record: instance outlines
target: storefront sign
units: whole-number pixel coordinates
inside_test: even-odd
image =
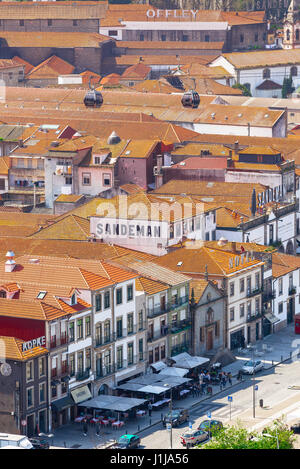
[[[32,349],[39,346],[42,347],[46,345],[46,337],[44,336],[22,343],[22,352],[24,352]]]
[[[92,395],[87,385],[83,386],[71,391],[71,394],[76,404],[77,404],[86,400],[90,399],[92,396]]]
[[[172,18],[177,19],[188,18],[192,17],[192,19],[196,20],[196,16],[199,10],[164,10],[158,9],[156,10],[150,9],[148,10],[147,10],[146,14],[148,18]]]

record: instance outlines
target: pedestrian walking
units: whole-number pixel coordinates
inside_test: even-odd
[[[85,418],[83,421],[83,436],[85,436],[86,438],[88,431],[88,426],[87,421]]]
[[[240,381],[242,381],[242,370],[239,370],[238,372],[237,379]]]
[[[225,389],[226,385],[226,376],[224,372],[222,372],[221,383],[222,381],[222,385]]]
[[[151,417],[152,411],[152,406],[151,402],[149,402],[148,407],[149,417]]]
[[[227,372],[229,373],[227,375],[229,384],[232,385],[232,376],[231,372]]]
[[[99,436],[100,436],[100,422],[97,422],[96,425],[96,435]]]

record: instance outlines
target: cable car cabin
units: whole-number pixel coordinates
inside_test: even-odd
[[[300,314],[296,314],[298,315],[295,315],[294,319],[295,321],[295,334],[300,334]]]
[[[100,107],[103,103],[103,99],[102,94],[98,91],[93,90],[89,90],[86,94],[84,98],[84,105],[87,107]]]
[[[191,90],[187,92],[186,92],[183,94],[181,102],[184,107],[198,108],[196,107],[198,107],[200,103],[200,99],[199,94],[195,91]]]

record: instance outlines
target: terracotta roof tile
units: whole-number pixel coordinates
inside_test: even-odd
[[[24,77],[28,80],[33,79],[45,79],[54,77],[58,77],[60,75],[68,74],[72,74],[75,69],[75,67],[69,63],[59,57],[53,55],[35,67]]]
[[[169,287],[167,284],[144,277],[139,277],[136,281],[136,290],[139,291],[143,291],[150,295],[164,291],[168,289]]]
[[[9,360],[24,361],[43,355],[48,353],[47,349],[43,347],[35,347],[32,349],[25,352],[22,351],[22,345],[25,341],[14,337],[0,336],[0,341],[4,343],[5,349],[5,357]]]

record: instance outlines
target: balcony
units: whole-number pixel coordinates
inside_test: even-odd
[[[50,349],[52,349],[68,344],[69,340],[69,339],[66,333],[65,333],[60,336],[61,337],[53,336],[50,339]],[[71,343],[71,338],[70,341]]]
[[[171,347],[171,356],[172,356],[176,355],[180,353],[187,352],[189,351],[189,345],[188,343],[185,343]]]
[[[254,312],[253,314],[249,314],[248,312],[247,316],[247,322],[251,322],[256,320],[262,317],[262,312],[260,311],[258,312]]]
[[[148,308],[146,313],[148,318],[154,318],[161,315],[165,314],[171,309],[166,307],[168,306],[166,304],[164,308],[163,308],[160,305],[154,306],[152,309]]]
[[[108,334],[110,335],[106,335],[103,337],[96,337],[96,339],[94,347],[96,348],[100,347],[105,346],[115,341],[115,334]]]
[[[168,308],[171,310],[176,309],[177,307],[185,305],[189,303],[189,296],[188,295],[178,298],[176,302],[174,304],[173,302],[169,303],[168,304]]]
[[[274,291],[264,291],[262,295],[262,301],[264,302],[268,302],[272,300],[273,298],[274,300],[276,296],[276,292]]]
[[[289,294],[290,296],[296,294],[296,287],[295,286],[291,286],[290,288],[289,286]]]
[[[115,371],[115,367],[113,364],[109,364],[109,365],[103,367],[96,370],[96,378],[102,378],[109,375],[113,374]]]
[[[253,289],[247,289],[247,295],[245,296],[249,297],[247,298],[255,296],[261,293],[262,293],[262,289],[261,287],[257,287],[252,290]]]
[[[191,327],[191,320],[186,319],[184,320],[179,321],[175,322],[172,322],[171,326],[170,331],[171,334],[175,334]]]
[[[77,372],[75,376],[76,376],[76,380],[79,381],[84,380],[89,378],[90,374],[90,368],[89,368],[85,370],[81,370]]]
[[[166,325],[166,327],[161,329],[160,331],[156,331],[152,332],[148,331],[147,338],[147,342],[153,342],[160,339],[164,337],[168,334],[168,328]]]

